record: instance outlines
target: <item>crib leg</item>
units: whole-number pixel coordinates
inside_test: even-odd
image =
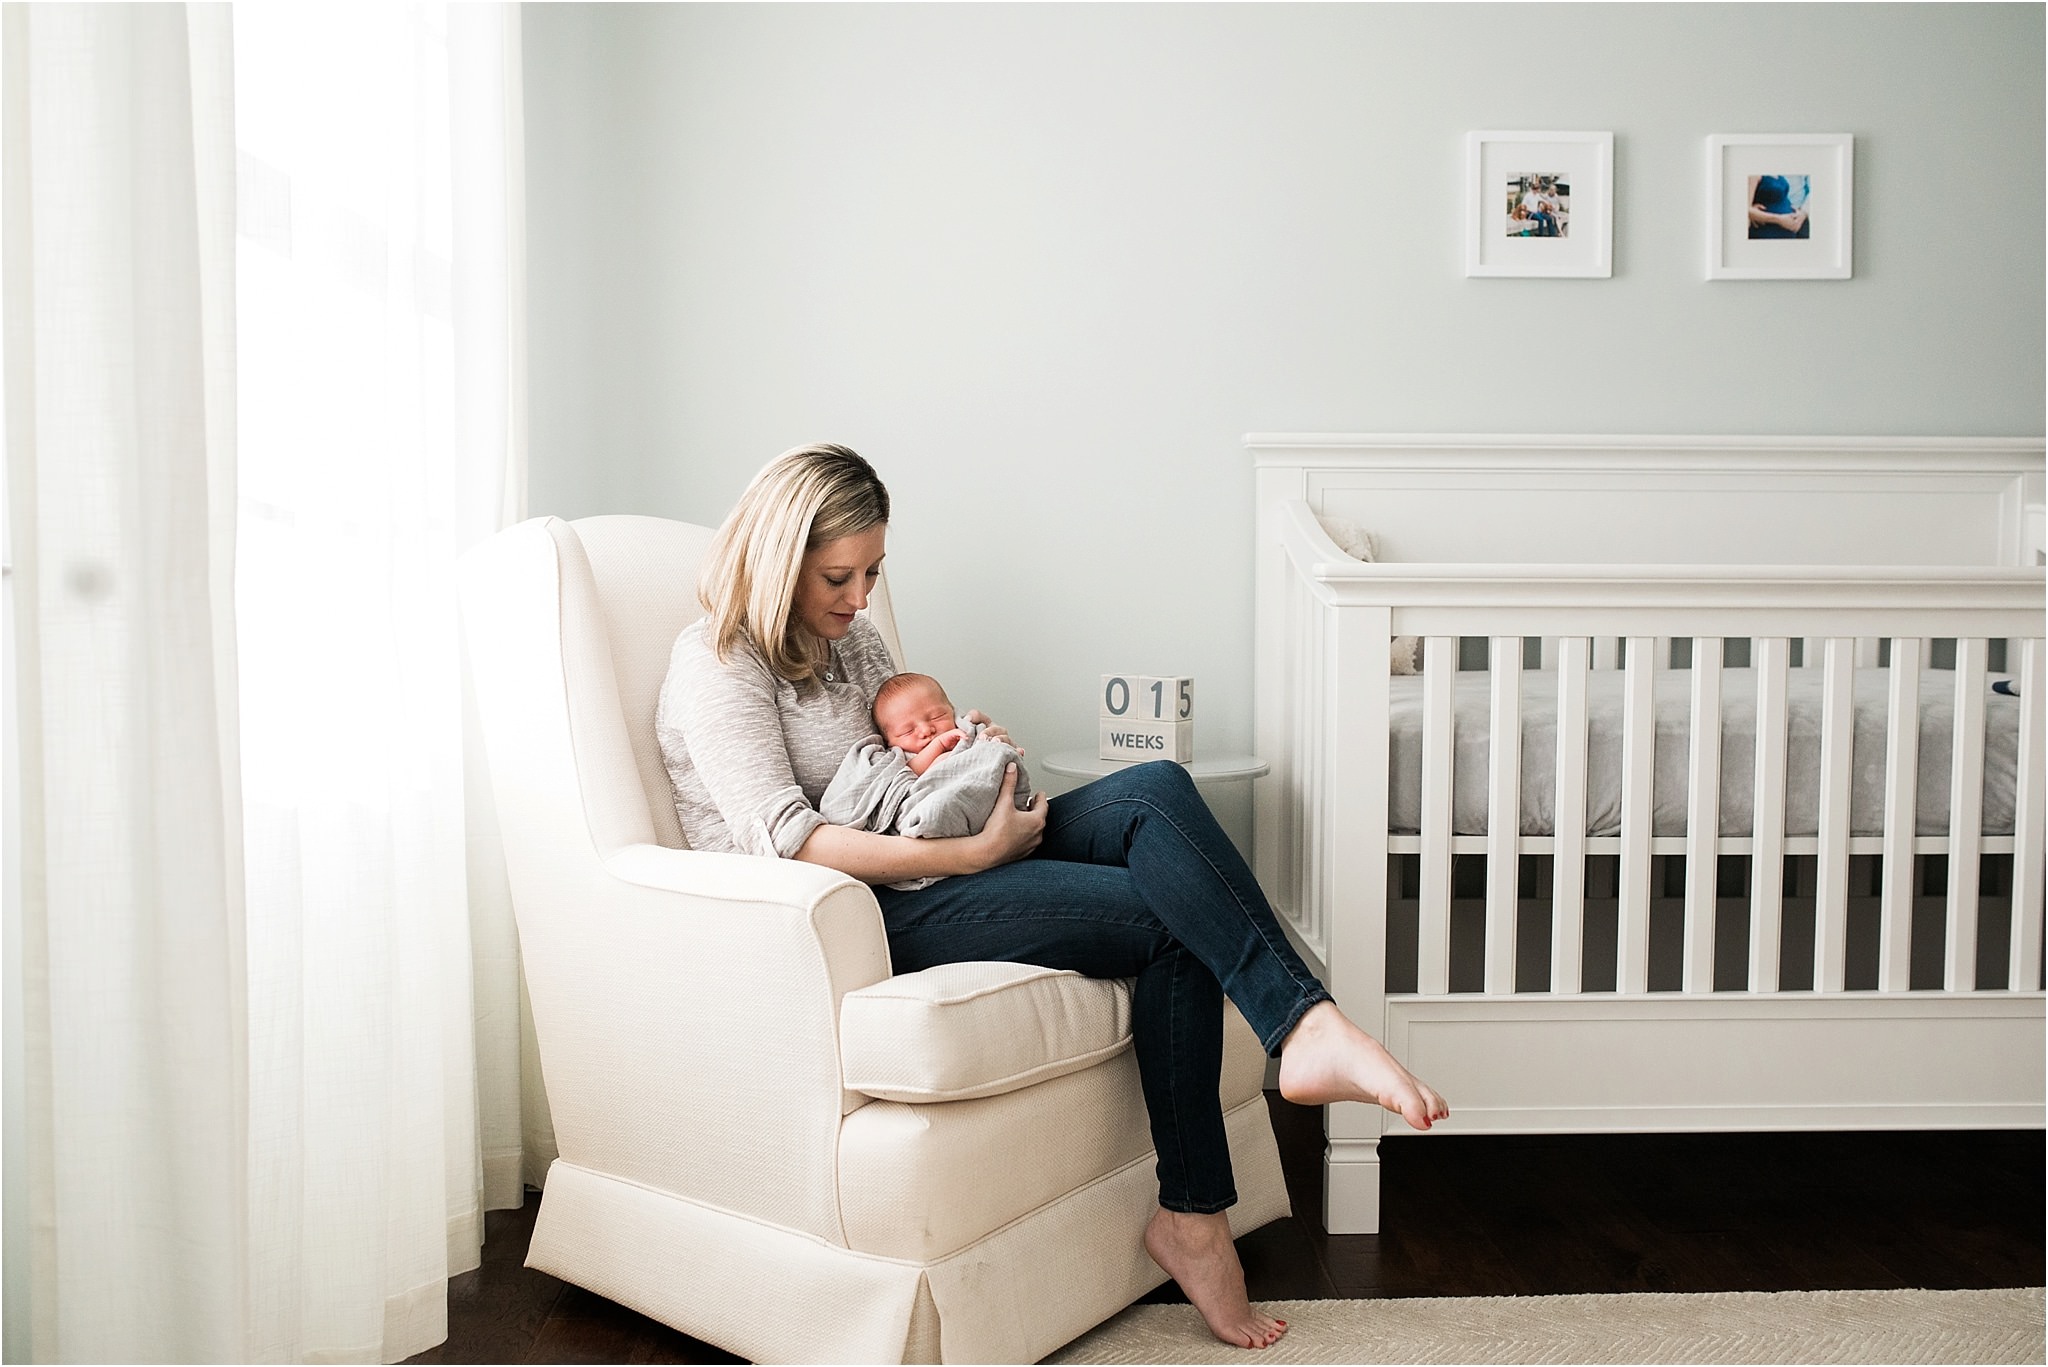
[[[1325,1161],[1325,1194],[1323,1216],[1325,1232],[1333,1234],[1377,1234],[1380,1229],[1380,1180],[1379,1138],[1329,1138]]]

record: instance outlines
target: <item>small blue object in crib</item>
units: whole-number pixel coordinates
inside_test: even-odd
[[[1994,693],[2016,697],[2020,695],[2016,681],[2008,679],[1998,679],[1991,682],[1991,688]]]

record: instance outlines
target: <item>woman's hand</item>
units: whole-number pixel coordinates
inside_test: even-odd
[[[976,854],[985,860],[979,868],[993,868],[1025,857],[1041,843],[1047,818],[1048,800],[1043,792],[1033,793],[1028,810],[1019,810],[1014,800],[1019,768],[1013,763],[1008,765],[994,809],[982,833],[969,839],[979,842]]]
[[[1769,212],[1756,205],[1751,205],[1748,212],[1749,222],[1753,225],[1777,226],[1795,235],[1806,222],[1807,212],[1805,208],[1784,214]]]
[[[995,723],[978,709],[969,709],[963,720],[980,725],[984,728],[984,738],[1009,744],[1020,756],[1025,753],[1024,748],[1013,741],[1006,730]]]

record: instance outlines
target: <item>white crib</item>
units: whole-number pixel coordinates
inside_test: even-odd
[[[1285,922],[1346,1010],[1451,1100],[1445,1133],[2039,1127],[2044,1111],[2043,445],[2030,439],[1252,436],[1256,468],[1255,746],[1273,769],[1255,788],[1254,866]],[[1381,1138],[1407,1128],[1374,1107],[1329,1108],[1325,1222],[1332,1233],[1378,1230]],[[1351,560],[1327,534],[1325,518],[1373,532],[1380,563]],[[1390,678],[1389,638],[1424,637],[1420,675]]]

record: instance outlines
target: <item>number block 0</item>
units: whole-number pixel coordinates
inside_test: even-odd
[[[1194,712],[1193,679],[1189,676],[1136,676],[1121,674],[1104,674],[1099,695],[1099,717],[1104,720],[1186,723],[1192,720]]]

